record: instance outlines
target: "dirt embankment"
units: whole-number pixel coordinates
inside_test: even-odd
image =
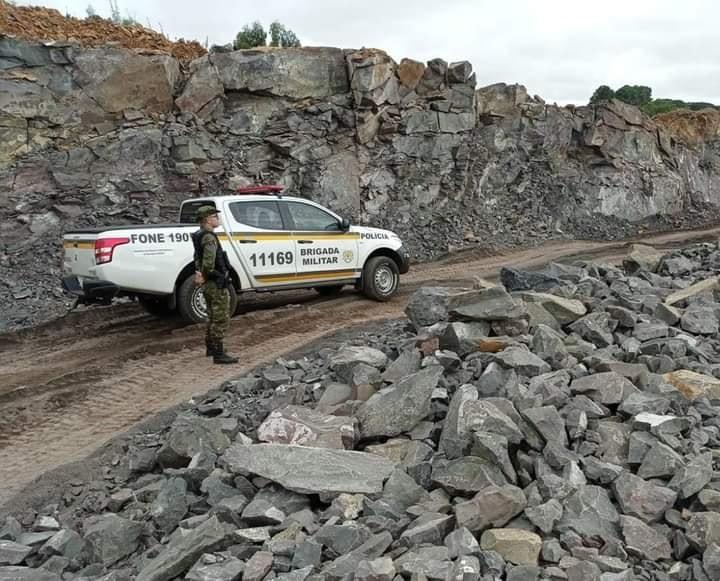
[[[56,10],[42,7],[15,6],[4,1],[0,0],[0,34],[29,40],[52,41],[76,41],[84,46],[91,47],[114,43],[125,48],[155,50],[168,53],[183,61],[190,61],[203,55],[207,52],[198,42],[185,40],[171,41],[162,34],[140,25],[124,26],[99,17],[80,19],[65,16]]]

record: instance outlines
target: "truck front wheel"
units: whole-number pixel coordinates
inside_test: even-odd
[[[204,323],[208,321],[207,307],[202,289],[202,287],[196,285],[192,276],[190,276],[183,281],[177,292],[177,309],[183,319],[192,323]],[[229,286],[230,302],[230,314],[234,314],[237,307],[238,298],[235,289],[232,284]]]
[[[399,283],[399,270],[395,261],[388,257],[384,256],[376,256],[368,260],[364,267],[362,277],[361,290],[364,295],[378,301],[387,301],[396,293]]]

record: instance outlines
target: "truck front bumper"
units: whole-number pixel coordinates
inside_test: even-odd
[[[77,298],[78,302],[84,304],[110,304],[119,291],[118,286],[108,281],[84,279],[80,279],[76,276],[67,276],[62,278],[62,285],[65,292]]]

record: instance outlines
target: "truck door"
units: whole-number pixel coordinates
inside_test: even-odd
[[[273,200],[241,200],[228,205],[234,224],[231,232],[226,233],[232,237],[234,247],[242,256],[243,262],[250,269],[250,274],[255,280],[253,284],[258,287],[280,285],[292,282],[296,273],[295,262],[295,251],[291,233],[287,228],[277,201]]]
[[[358,250],[359,234],[342,231],[338,218],[316,205],[297,201],[282,201],[293,224],[293,235],[295,246],[297,277],[304,281],[320,281],[348,279],[359,276]]]

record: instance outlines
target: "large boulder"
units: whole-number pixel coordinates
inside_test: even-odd
[[[210,62],[217,68],[225,90],[267,94],[293,99],[322,98],[348,92],[350,88],[346,61],[342,49],[319,47],[304,47],[302,48],[289,48],[277,51],[259,49],[243,50],[227,53],[214,53],[209,56]]]
[[[87,48],[74,54],[75,71],[74,80],[84,93],[109,113],[119,113],[125,110],[136,110],[148,113],[168,113],[172,111],[174,93],[180,78],[180,71],[178,61],[167,55],[139,55],[126,50],[112,48]]]
[[[435,365],[427,368],[407,377],[374,395],[360,407],[357,413],[361,438],[370,438],[380,436],[392,437],[412,429],[429,414],[431,406],[431,397],[443,373],[443,367]]]
[[[254,474],[275,482],[292,491],[307,494],[330,493],[347,493],[370,494],[381,492],[385,481],[395,469],[393,462],[379,456],[363,452],[273,444],[242,445],[237,444],[230,447],[222,457],[222,462],[232,472],[242,474]]]

